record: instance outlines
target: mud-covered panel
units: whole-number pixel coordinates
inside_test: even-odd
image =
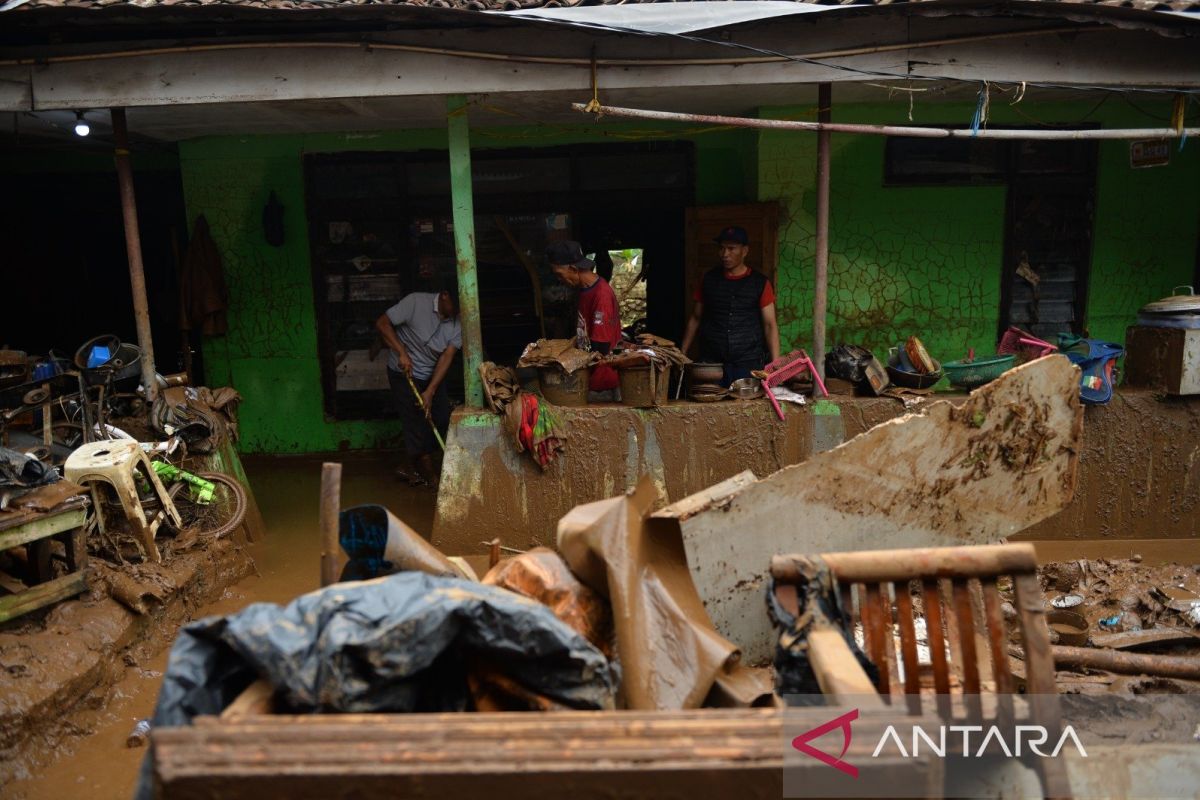
[[[648,475],[658,489],[661,505],[674,502],[748,469],[763,476],[805,459],[811,451],[813,421],[809,409],[786,408],[786,421],[779,421],[766,400],[703,404],[674,404],[648,411],[612,405],[557,409],[568,430],[565,452],[543,472],[526,454],[518,454],[494,415],[463,412],[454,416],[448,438],[434,531],[434,544],[452,554],[482,552],[480,542],[498,535],[506,546],[525,548],[540,545],[553,546],[556,522],[576,505],[611,497],[635,486],[641,476]]]

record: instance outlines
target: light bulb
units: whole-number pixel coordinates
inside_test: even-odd
[[[84,119],[83,112],[76,112],[77,120],[74,129],[75,134],[81,137],[85,137],[89,135],[90,131],[90,126],[86,120]]]

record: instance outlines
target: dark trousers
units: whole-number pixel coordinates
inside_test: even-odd
[[[406,452],[410,458],[438,451],[438,446],[429,422],[425,418],[416,396],[410,387],[404,374],[395,371],[387,369],[390,388],[398,403]],[[444,382],[434,393],[432,404],[432,418],[443,438],[445,438],[449,423],[451,408]],[[414,377],[413,382],[419,392],[424,392],[430,382],[427,378],[423,380]]]

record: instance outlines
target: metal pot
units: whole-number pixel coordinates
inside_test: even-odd
[[[1078,646],[1086,646],[1088,638],[1088,623],[1085,617],[1077,612],[1057,609],[1046,612],[1046,620],[1049,628],[1057,634],[1059,645]]]
[[[1144,306],[1139,310],[1139,314],[1177,314],[1200,313],[1200,295],[1195,294],[1193,286],[1182,285],[1174,287],[1172,291],[1176,292],[1180,289],[1187,289],[1187,294],[1175,294],[1150,303]]]
[[[692,362],[688,367],[690,379],[693,385],[708,384],[720,384],[724,376],[724,369],[723,364],[719,363],[703,362]]]

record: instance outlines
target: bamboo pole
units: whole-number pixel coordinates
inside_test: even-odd
[[[1192,656],[1180,656],[1133,653],[1097,648],[1062,646],[1050,647],[1055,665],[1060,668],[1087,669],[1097,669],[1124,674],[1136,674],[1192,680],[1200,680],[1200,659]]]
[[[824,361],[826,332],[829,234],[829,210],[831,171],[831,132],[827,129],[820,129],[817,135],[816,251],[815,258],[812,334],[812,352],[813,364],[822,381],[825,377]],[[818,90],[818,122],[827,125],[831,119],[831,83],[821,83]]]
[[[983,129],[928,127],[816,122],[764,119],[656,111],[607,106],[590,109],[583,103],[575,103],[571,106],[577,111],[607,116],[653,120],[664,122],[715,125],[764,129],[819,132],[824,131],[843,133],[924,138],[966,138],[1019,140],[1111,140],[1176,139],[1182,136],[1200,136],[1200,127],[1185,128],[1181,131],[1173,128],[1091,129],[1067,130],[1016,129]]]
[[[321,586],[327,586],[337,582],[338,570],[340,491],[342,464],[325,462],[322,468],[320,495],[321,558],[320,573]]]
[[[466,97],[461,95],[448,96],[447,105],[452,209],[457,266],[460,315],[462,330],[466,403],[469,407],[484,408],[483,391],[479,368],[482,362],[482,349],[475,240],[471,161]]]
[[[111,114],[115,145],[115,158],[120,194],[138,343],[141,350],[141,377],[147,402],[152,403],[157,397],[158,389],[155,377],[155,360],[151,332],[137,214],[136,200],[129,151],[126,117],[124,108],[113,108]]]

